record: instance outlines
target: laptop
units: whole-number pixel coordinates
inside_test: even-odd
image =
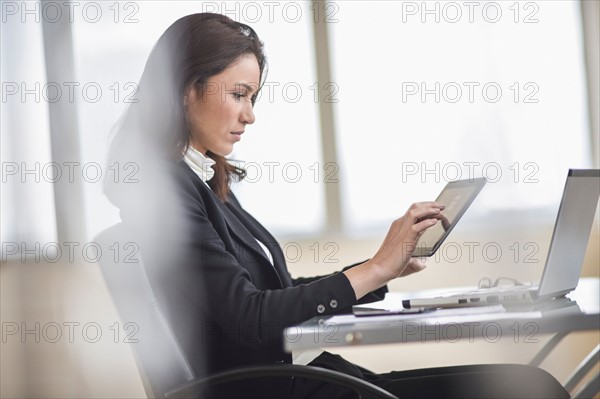
[[[600,194],[600,169],[570,169],[568,174],[553,233],[542,277],[539,285],[515,285],[476,289],[471,291],[458,292],[430,298],[415,298],[402,301],[404,308],[443,308],[490,305],[495,304],[515,304],[536,303],[543,300],[562,297],[576,288],[579,280],[585,254]]]

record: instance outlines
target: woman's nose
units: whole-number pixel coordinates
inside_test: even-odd
[[[252,124],[254,123],[256,118],[255,117],[252,104],[248,103],[243,108],[241,116],[240,121],[246,124]]]

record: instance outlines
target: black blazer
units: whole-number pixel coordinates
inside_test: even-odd
[[[151,283],[190,364],[198,376],[231,368],[258,364],[291,363],[291,355],[283,351],[283,329],[316,316],[344,312],[357,302],[349,281],[342,272],[318,277],[293,279],[287,269],[284,255],[276,240],[264,227],[242,208],[233,194],[224,204],[182,160],[174,169],[173,176],[182,218],[186,221],[185,234],[180,234],[174,240],[171,233],[161,238],[161,245],[175,246],[179,255],[175,260],[161,258],[155,242],[141,250]],[[289,380],[261,385],[270,387],[272,394],[289,388]],[[388,288],[383,287],[360,301],[365,302],[382,299]],[[255,238],[261,241],[271,252],[274,266],[268,259]],[[157,209],[166,221],[172,209]]]

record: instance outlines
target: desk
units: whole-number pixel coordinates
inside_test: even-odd
[[[552,301],[551,305],[543,304],[534,307],[522,308],[506,308],[500,305],[490,307],[437,310],[433,312],[414,315],[364,317],[358,318],[351,315],[318,317],[313,318],[299,325],[288,328],[284,331],[284,348],[289,352],[308,349],[416,342],[457,342],[463,340],[483,339],[494,344],[504,337],[519,342],[537,342],[536,336],[544,334],[553,334],[554,336],[529,363],[537,367],[565,336],[574,331],[600,330],[600,278],[582,278],[576,290],[568,294],[567,297]],[[571,374],[564,387],[571,392],[577,384],[599,360],[599,344]],[[575,397],[585,397],[598,386],[599,377],[597,374]],[[400,301],[418,295],[402,293],[388,293],[386,297],[387,304]],[[378,307],[377,303],[371,306]]]
[[[546,307],[532,308],[503,308],[501,304],[493,307],[454,309],[443,309],[428,313],[414,315],[382,316],[359,318],[350,315],[341,317],[329,316],[313,318],[299,325],[288,328],[284,331],[284,341],[286,351],[373,344],[416,342],[457,342],[457,340],[482,338],[494,342],[503,337],[515,337],[522,340],[537,334],[551,334],[600,329],[600,280],[596,278],[583,278],[575,291],[570,293],[557,308]],[[393,299],[408,298],[407,294],[395,293],[387,293]]]

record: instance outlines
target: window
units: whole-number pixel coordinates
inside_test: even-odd
[[[46,80],[42,30],[41,24],[35,22],[34,18],[24,19],[3,15],[7,19],[1,23],[2,66],[1,141],[2,178],[1,201],[1,233],[3,244],[2,252],[14,253],[17,245],[22,250],[36,250],[36,245],[56,241],[56,218],[54,212],[53,179],[54,179],[51,155],[47,101],[49,86]]]
[[[447,180],[483,176],[490,181],[468,215],[491,212],[497,214],[517,209],[557,209],[568,167],[591,167],[587,120],[579,3],[567,1],[515,2],[442,2],[381,1],[377,2],[336,2],[338,22],[331,24],[333,73],[339,88],[339,102],[335,105],[346,232],[366,232],[403,214],[411,202],[434,199]]]

